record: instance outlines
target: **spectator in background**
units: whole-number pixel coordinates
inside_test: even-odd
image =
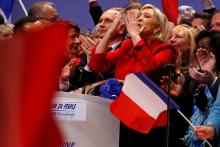
[[[124,9],[126,9],[126,13],[129,13],[135,17],[138,17],[138,15],[140,11],[141,5],[138,1],[134,0],[132,1],[130,1],[129,5]]]
[[[220,31],[220,10],[216,10],[212,18],[211,23],[211,29],[213,30]]]
[[[210,29],[211,17],[212,17],[211,15],[207,13],[201,12],[200,13],[196,12],[193,16],[192,21],[192,27],[193,27],[195,28],[197,32],[199,32],[206,29]]]
[[[188,88],[192,88],[188,85],[190,80],[189,77],[189,67],[194,66],[196,63],[194,58],[194,54],[193,52],[196,46],[195,43],[195,37],[196,33],[195,29],[185,24],[181,24],[174,27],[171,32],[171,35],[168,41],[170,43],[176,48],[178,52],[178,56],[175,65],[172,78],[175,81],[177,77],[177,81],[181,83],[181,84],[175,87],[175,91],[171,91],[171,95],[173,99],[180,107],[180,111],[181,111],[188,117],[192,116],[191,115],[192,98],[190,92],[188,92]],[[173,110],[172,112],[171,110],[171,120],[170,120],[172,125],[170,127],[170,138],[171,146],[174,147],[181,147],[184,145],[183,144],[180,140],[181,136],[182,138],[185,133],[185,131],[188,127],[188,125],[186,122],[176,111],[177,110]],[[182,76],[177,76],[180,75]]]
[[[81,74],[80,74],[82,69],[83,69],[87,62],[86,59],[86,54],[81,52],[81,47],[80,49],[81,42],[79,37],[80,35],[80,29],[78,25],[76,23],[68,21],[62,21],[62,23],[66,24],[68,29],[68,35],[66,47],[66,63],[67,63],[63,68],[60,75],[60,89],[63,90],[68,90],[76,88],[81,87],[80,83],[81,77],[80,79]],[[73,80],[72,78],[70,83],[69,81],[70,77],[73,77]]]
[[[82,57],[82,55],[80,45],[80,41],[79,37],[80,33],[80,29],[78,25],[76,23],[66,20],[64,21],[60,21],[65,24],[66,24],[68,29],[69,29],[68,34],[67,47],[66,47],[67,49],[66,56],[68,62],[71,58],[75,57],[80,58]]]
[[[190,26],[191,26],[191,24],[192,18],[195,12],[194,8],[191,6],[185,5],[181,5],[183,6],[179,6],[178,9],[178,15],[177,24],[186,24]]]
[[[212,15],[213,15],[213,14],[216,9],[212,2],[212,0],[200,0],[204,7],[203,12],[208,13]]]
[[[31,17],[27,16],[22,18],[16,22],[15,23],[14,32],[16,33],[23,32],[26,30],[24,29],[29,29],[29,28],[29,26],[31,26],[30,28],[32,28],[31,30],[35,30],[33,29],[35,27],[38,28],[37,26],[41,27],[44,26],[46,26],[41,24],[42,23],[46,24],[50,24],[50,22],[48,20],[36,18]],[[31,25],[29,25],[30,23]]]
[[[186,74],[181,74],[181,76],[179,76],[175,82],[171,82],[171,88],[170,92],[173,99],[180,106],[180,110],[184,113],[187,118],[190,118],[192,114],[193,110],[193,105],[197,108],[198,112],[202,115],[198,118],[198,114],[199,113],[193,115],[195,115],[193,120],[192,118],[192,124],[196,123],[195,118],[196,115],[197,117],[197,123],[203,123],[200,118],[204,118],[204,115],[207,107],[208,109],[208,106],[206,105],[207,99],[206,95],[204,93],[204,87],[203,89],[197,86],[200,84],[199,81],[189,76],[189,73]],[[185,147],[184,142],[188,144],[194,145],[194,143],[198,141],[199,142],[198,140],[192,137],[193,135],[192,130],[191,132],[189,128],[188,135],[184,136],[189,125],[176,111],[171,111],[171,125],[171,136],[171,141],[176,144],[173,146],[177,146],[179,147],[183,146]],[[203,30],[205,31],[200,32],[196,38],[196,42],[197,48],[203,48],[208,52],[212,51],[211,40],[215,33],[214,31],[207,30]],[[164,86],[166,86],[166,82],[163,81],[164,79],[162,81]],[[183,141],[185,142],[180,141],[180,137]],[[199,93],[198,92],[197,94],[198,90],[200,90]],[[196,52],[196,50],[193,51]],[[215,97],[214,94],[213,97]]]
[[[99,43],[102,38],[102,37],[98,35],[99,27],[100,24],[97,24],[90,33],[89,38],[90,36],[92,40],[97,44]]]
[[[179,73],[188,73],[188,69],[193,66],[196,65],[196,62],[194,58],[194,52],[193,52],[196,46],[195,41],[196,32],[195,29],[185,24],[181,24],[183,25],[178,25],[173,28],[169,41],[178,51],[178,57],[176,63],[176,72]]]
[[[197,50],[199,48],[204,48],[208,50],[209,52],[213,52],[213,50],[211,46],[211,41],[212,35],[213,37],[216,32],[212,30],[203,30],[205,31],[201,31],[196,37]],[[193,52],[196,53],[196,50]]]
[[[54,3],[45,1],[46,2],[37,2],[33,4],[28,12],[28,16],[33,18],[42,19],[46,19],[50,21],[55,21],[59,19],[58,14],[56,7]]]
[[[209,115],[210,109],[212,106],[216,98],[216,96],[212,94],[210,87],[207,85],[211,84],[204,81],[200,81],[198,78],[197,72],[204,70],[206,68],[210,68],[204,66],[208,66],[201,62],[199,64],[201,68],[200,70],[194,68],[190,68],[189,72],[193,82],[194,80],[196,84],[197,82],[197,87],[195,91],[194,90],[193,102],[194,106],[193,107],[193,114],[191,118],[191,121],[193,125],[206,125],[207,121],[207,116]],[[213,38],[216,34],[215,33],[217,32],[213,31],[202,31],[197,38],[197,46],[198,46],[197,50],[195,50],[197,58],[200,62],[200,57],[199,57],[197,52],[198,50],[199,54],[202,49],[204,52],[211,53],[211,51],[215,50],[212,45]],[[189,146],[202,146],[203,142],[203,141],[197,139],[194,134],[191,126],[189,126],[189,128],[186,135],[185,134],[184,140],[187,144]],[[217,146],[216,140],[210,142],[214,145],[212,146]],[[212,68],[211,72],[216,73],[216,69]],[[210,57],[211,59],[211,54]]]
[[[218,76],[219,76],[220,67],[219,65],[220,61],[219,59],[220,55],[219,51],[220,45],[219,41],[220,39],[220,32],[216,32],[216,34],[212,37],[211,44],[212,47],[214,51],[214,54],[206,51],[205,49],[198,49],[197,53],[197,57],[199,62],[201,66],[202,72],[196,71],[193,72],[193,76],[198,80],[203,83],[207,83],[210,89],[212,94],[215,96],[217,95],[216,99],[213,105],[210,110],[209,114],[208,115],[207,122],[204,124],[197,126],[195,132],[198,138],[202,140],[206,139],[210,139],[211,140],[215,139],[219,142],[220,125],[220,121],[219,117],[220,113],[220,96],[219,85],[220,81]],[[219,146],[220,144],[216,145],[214,146]],[[216,75],[217,72],[217,77]]]
[[[178,11],[179,16],[178,14],[177,24],[186,24],[190,26],[191,26],[191,22],[194,14],[195,12],[194,8],[192,6],[186,5],[181,5],[183,6],[179,6]],[[215,8],[212,2],[212,0],[199,0],[203,5],[204,7],[203,12],[205,13],[209,13],[210,15],[214,15],[213,14],[215,10]]]
[[[192,81],[187,72],[187,75],[182,74],[184,75],[184,82],[182,83],[180,83],[185,85],[176,85],[175,87],[175,84],[180,84],[177,80],[176,83],[172,83],[175,88],[172,88],[172,85],[171,88],[171,95],[175,97],[180,97],[178,96],[182,97],[176,100],[183,100],[183,97],[187,97],[185,98],[188,99],[192,96],[186,95],[188,96],[180,96],[181,94],[194,93],[195,90],[196,89],[191,87],[192,85],[194,87],[197,86],[198,84],[192,84]],[[196,42],[197,48],[202,48],[204,48],[210,52],[214,51],[213,50],[211,46],[211,39],[212,37],[215,33],[215,31],[207,30],[203,30],[205,31],[201,31],[196,37]],[[196,49],[192,52],[196,53],[196,50],[198,49]],[[165,87],[166,83],[166,82],[164,82],[163,84]],[[191,84],[189,83],[191,80]],[[184,88],[183,90],[181,89]],[[188,91],[190,92],[185,92]],[[191,109],[190,112],[191,114]],[[190,118],[190,113],[189,116]]]

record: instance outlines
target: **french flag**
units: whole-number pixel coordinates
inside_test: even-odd
[[[110,110],[112,113],[114,115],[122,122],[130,128],[142,133],[147,133],[152,129],[150,128],[164,126],[166,125],[167,107],[167,96],[164,91],[163,91],[148,78],[142,73],[133,73],[126,76],[122,91],[118,98],[113,102],[112,102],[110,106]],[[171,100],[170,103],[170,107],[171,109],[175,108],[178,109],[179,107],[175,102]]]
[[[13,6],[14,2],[14,0],[0,0],[0,14],[3,16],[5,20],[9,19]]]
[[[177,24],[178,10],[178,0],[160,0],[162,1],[162,5],[163,11],[169,21],[174,23],[175,26]]]

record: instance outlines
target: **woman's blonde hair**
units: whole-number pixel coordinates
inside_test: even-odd
[[[169,28],[168,21],[166,17],[158,8],[153,5],[149,4],[147,4],[143,5],[140,9],[140,11],[147,9],[152,9],[154,13],[157,20],[157,23],[161,29],[158,33],[155,34],[155,38],[156,38],[164,42],[167,40],[167,35],[166,35],[168,32]]]
[[[187,41],[188,41],[189,45],[189,51],[190,49],[189,58],[189,66],[191,67],[195,65],[196,65],[196,59],[195,61],[194,51],[196,47],[196,45],[195,38],[197,34],[196,30],[192,27],[185,24],[180,24],[182,25],[178,25],[173,28],[173,32],[176,32],[183,31],[187,34],[184,36]]]

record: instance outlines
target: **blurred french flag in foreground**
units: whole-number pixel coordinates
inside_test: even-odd
[[[166,126],[167,110],[167,96],[164,91],[163,91],[148,78],[143,74],[141,73],[133,73],[126,76],[124,85],[123,86],[122,91],[118,98],[113,102],[112,102],[110,106],[110,110],[112,113],[114,115],[122,122],[130,128],[142,133],[147,133],[154,127]],[[175,102],[171,100],[170,103],[170,107],[171,109],[175,108],[178,109],[179,107]]]
[[[174,23],[175,26],[177,24],[178,12],[178,0],[160,0],[162,1],[162,5],[163,11],[169,21]]]
[[[15,0],[0,0],[0,14],[3,15],[4,19],[8,19],[9,18],[13,7],[14,1]]]

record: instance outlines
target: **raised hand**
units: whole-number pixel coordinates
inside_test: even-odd
[[[128,34],[132,36],[133,35],[139,34],[140,31],[138,25],[138,21],[136,17],[132,14],[129,12],[128,12],[125,21],[126,19],[126,26],[128,33]]]
[[[176,80],[176,81],[171,80],[170,87],[170,92],[171,96],[173,96],[177,97],[181,94],[184,82],[184,79],[181,74]],[[164,91],[168,91],[168,83],[169,77],[167,76],[162,76],[161,80],[160,80],[162,84],[161,89],[166,90]]]
[[[126,21],[126,25],[127,31],[131,38],[132,38],[133,44],[135,44],[140,40],[141,40],[139,33],[140,33],[140,30],[138,26],[138,21],[136,17],[132,14],[128,12],[127,14]]]
[[[198,33],[205,30],[207,29],[203,26],[205,25],[197,25],[195,29]]]
[[[200,71],[199,71],[194,68],[189,68],[189,72],[191,77],[196,80],[200,82],[200,83],[209,84],[207,85],[211,84],[211,83],[215,78],[216,77],[215,73],[209,70],[203,69]]]
[[[215,133],[215,128],[212,126],[195,126],[196,129],[194,130],[196,135],[198,139],[202,140],[206,139],[210,139],[214,137]]]
[[[207,9],[214,7],[213,6],[212,0],[200,0],[206,10]]]
[[[60,75],[60,81],[63,82],[67,81],[71,75],[73,75],[75,71],[77,66],[79,65],[79,61],[75,59],[78,59],[76,58],[72,58],[74,59],[70,59],[70,60],[63,68]]]
[[[118,13],[111,26],[107,32],[108,33],[112,34],[110,35],[113,36],[116,34],[117,34],[118,28],[123,15],[123,12],[119,12],[121,13]]]
[[[197,48],[196,55],[197,59],[200,66],[202,70],[214,71],[215,66],[216,62],[215,56],[212,52],[208,52],[208,50],[207,49],[199,48],[198,50]]]
[[[95,41],[93,41],[90,37],[82,35],[80,35],[81,46],[80,44],[80,46],[85,53],[86,53],[87,57],[87,62],[89,62],[91,56],[92,50],[96,45]]]

